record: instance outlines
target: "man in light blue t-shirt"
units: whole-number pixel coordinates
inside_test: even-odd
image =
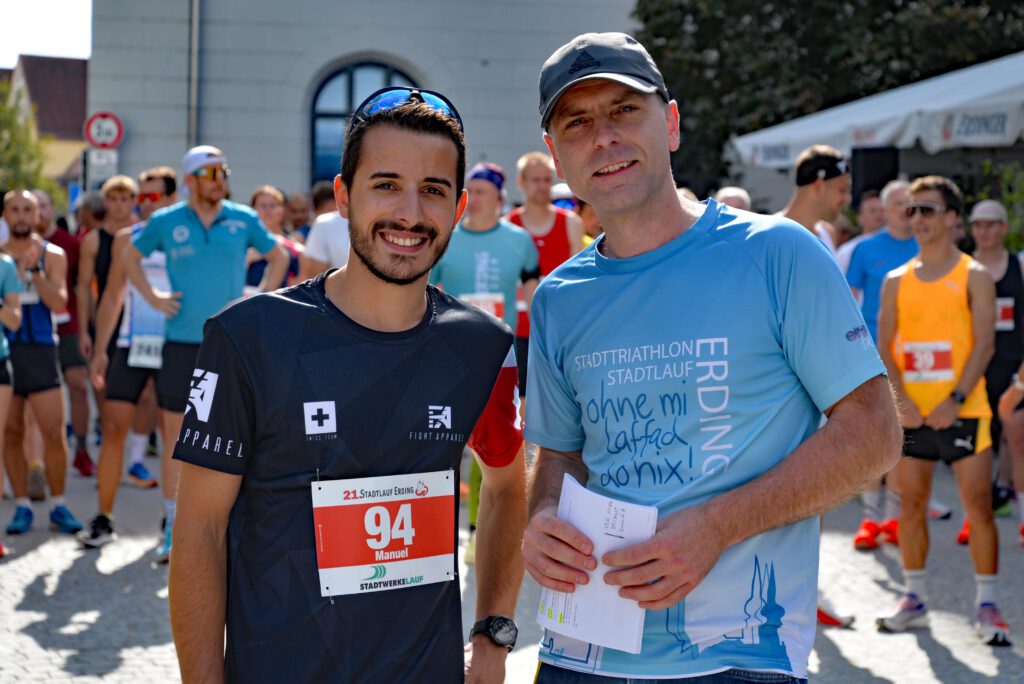
[[[198,146],[189,150],[183,158],[182,169],[189,200],[159,210],[152,214],[143,231],[133,238],[124,255],[125,274],[148,304],[168,317],[161,354],[161,366],[155,382],[162,423],[168,434],[179,434],[186,410],[196,410],[205,416],[216,388],[217,376],[195,367],[205,321],[230,302],[242,296],[247,269],[245,259],[248,248],[252,247],[265,256],[268,263],[260,288],[265,291],[275,289],[283,280],[289,261],[288,255],[264,226],[251,208],[225,199],[230,172],[223,151],[211,146]],[[171,293],[158,290],[147,280],[141,261],[156,250],[164,252]],[[175,506],[173,498],[165,498],[166,519],[162,541],[155,552],[159,563],[169,562]],[[177,465],[176,461],[170,467],[170,477],[165,476],[165,491],[177,491]]]
[[[537,250],[531,236],[523,229],[501,218],[505,173],[497,164],[483,162],[475,165],[468,174],[466,186],[468,197],[465,215],[455,228],[444,256],[431,270],[429,283],[440,286],[448,293],[480,308],[503,320],[514,333],[517,321],[517,285],[522,284],[525,304],[529,307],[540,276]],[[475,533],[482,480],[482,471],[475,458],[470,463],[469,529],[470,535],[464,556],[466,563],[475,563]]]
[[[860,485],[891,467],[900,457],[901,433],[884,370],[841,272],[815,236],[789,220],[736,210],[711,200],[702,204],[677,198],[670,171],[670,153],[680,145],[679,114],[652,59],[634,38],[612,33],[581,35],[549,57],[540,75],[542,125],[560,175],[596,210],[606,234],[553,272],[539,286],[533,303],[526,436],[539,447],[530,497],[531,515],[523,546],[526,567],[542,586],[565,591],[587,582],[606,582],[647,610],[641,651],[638,655],[580,642],[548,630],[541,643],[538,682],[603,682],[605,677],[665,679],[710,676],[706,681],[732,681],[754,670],[757,681],[804,682],[815,631],[819,522],[814,516],[848,498]],[[597,574],[592,542],[555,514],[565,473],[602,495],[659,507],[659,522],[654,539],[608,553],[601,560],[614,570]]]

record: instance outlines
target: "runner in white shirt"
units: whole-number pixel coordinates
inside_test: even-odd
[[[318,216],[311,227],[305,246],[305,253],[301,266],[300,280],[308,279],[328,269],[344,266],[347,262],[349,251],[349,235],[348,222],[335,211]]]

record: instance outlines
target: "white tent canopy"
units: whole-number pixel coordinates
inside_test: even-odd
[[[745,164],[773,168],[790,168],[801,151],[813,144],[828,144],[849,155],[853,148],[889,146],[912,148],[919,140],[924,150],[931,154],[947,149],[969,147],[1000,147],[1013,145],[1024,131],[1024,51],[1015,54],[914,83],[799,118],[732,139]]]

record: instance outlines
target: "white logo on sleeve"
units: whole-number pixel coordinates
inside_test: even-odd
[[[193,373],[186,413],[191,409],[195,409],[198,419],[202,422],[208,421],[213,399],[219,376],[215,373],[196,368]]]
[[[303,406],[304,410],[305,434],[310,435],[327,434],[337,432],[336,419],[336,406],[335,401],[321,401],[319,402],[304,402]]]
[[[173,229],[172,234],[174,241],[180,244],[187,242],[190,235],[189,227],[180,224]]]
[[[452,424],[451,419],[451,406],[440,406],[430,405],[428,408],[428,428],[433,429],[451,429]]]

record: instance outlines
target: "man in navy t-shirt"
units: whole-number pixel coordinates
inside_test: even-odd
[[[427,285],[428,271],[441,258],[464,204],[465,149],[460,119],[448,101],[432,93],[389,87],[358,107],[346,135],[342,173],[334,182],[339,210],[350,222],[352,257],[345,266],[297,286],[232,305],[207,320],[189,406],[174,454],[182,466],[169,586],[171,622],[184,681],[412,682],[503,682],[506,655],[515,642],[514,608],[523,569],[518,543],[525,525],[525,481],[512,334],[502,322]],[[477,615],[466,659],[455,554],[459,463],[466,443],[478,454],[484,469],[477,566]]]

